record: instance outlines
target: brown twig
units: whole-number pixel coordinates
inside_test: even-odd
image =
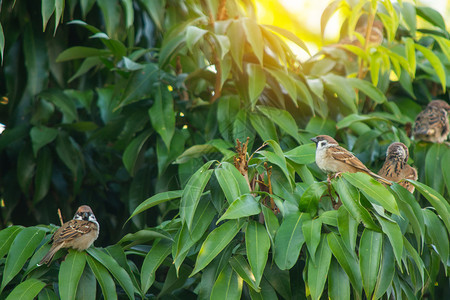
[[[247,137],[247,139],[245,143],[241,143],[238,138],[237,140],[236,138],[236,144],[237,144],[235,148],[238,155],[234,157],[234,165],[244,177],[249,186],[250,190],[252,190],[250,182],[248,176],[248,168],[247,151],[248,147],[249,137]]]
[[[226,8],[226,4],[227,0],[221,0],[218,7],[217,17],[217,21],[225,20],[228,19],[228,14]]]
[[[60,220],[61,226],[64,224],[63,218],[61,212],[61,211],[58,207],[58,211],[57,209],[58,213],[58,215]]]

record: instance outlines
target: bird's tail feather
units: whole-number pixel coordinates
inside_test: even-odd
[[[379,175],[372,172],[368,173],[377,180],[382,183],[389,185],[389,186],[392,185],[392,182],[380,176]]]
[[[62,248],[62,244],[55,247],[52,246],[50,250],[48,252],[42,259],[38,264],[38,266],[42,266],[41,265],[50,263],[53,257],[56,253],[56,252]]]

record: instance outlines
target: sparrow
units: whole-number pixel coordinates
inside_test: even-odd
[[[79,207],[72,220],[65,223],[54,233],[51,239],[53,243],[49,251],[38,264],[38,266],[49,263],[57,251],[63,248],[71,248],[82,251],[90,247],[98,237],[99,233],[99,225],[95,217],[91,208],[87,204]]]
[[[412,167],[407,163],[409,156],[409,152],[407,147],[402,143],[398,142],[394,142],[389,146],[387,150],[385,163],[379,171],[378,174],[386,179],[391,181],[398,182],[404,179],[408,179],[417,180],[418,177],[416,169]],[[413,193],[415,188],[412,184],[406,181],[403,181],[398,184],[404,187],[410,192]]]
[[[384,27],[382,22],[379,20],[374,20],[371,30],[369,34],[368,43],[372,46],[377,46],[382,44],[383,38],[383,31]],[[348,44],[356,46],[360,48],[364,47],[356,36],[348,37],[348,36],[341,39],[338,44],[344,45]],[[365,37],[367,33],[368,28],[366,19],[361,18],[358,22],[358,24],[355,29],[355,32]]]
[[[352,173],[361,172],[365,173],[386,184],[391,185],[392,183],[371,171],[352,153],[339,145],[337,141],[331,137],[326,135],[320,135],[310,139],[316,144],[316,151],[315,158],[317,166],[324,172],[328,173],[328,181],[330,180],[329,173],[335,173],[334,177],[343,172],[348,172]]]
[[[448,117],[450,113],[450,105],[442,100],[432,100],[423,111],[419,113],[415,120],[414,128],[413,133],[415,139],[420,140],[426,141],[434,143],[442,143],[446,140],[448,135],[450,131],[450,127]]]

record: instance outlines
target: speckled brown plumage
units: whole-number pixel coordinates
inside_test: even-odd
[[[402,186],[412,193],[414,190],[414,186],[410,183],[405,181],[399,182],[400,180],[404,179],[408,179],[417,180],[417,170],[409,165],[407,162],[409,157],[409,152],[407,147],[402,143],[396,142],[391,144],[388,148],[385,162],[383,166],[377,174],[391,181],[397,182]]]
[[[450,131],[450,127],[449,123],[448,116],[450,112],[450,105],[442,100],[432,100],[422,112],[420,112],[416,118],[414,126],[413,134],[416,140],[421,140],[436,143],[442,143],[446,140],[448,135]]]

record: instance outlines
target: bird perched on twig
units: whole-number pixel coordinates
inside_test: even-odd
[[[417,180],[418,177],[416,169],[412,167],[407,163],[409,156],[409,152],[407,147],[402,143],[398,142],[394,142],[389,146],[387,150],[385,163],[379,171],[378,174],[386,179],[391,181],[398,182],[403,179],[408,179]],[[409,192],[413,193],[415,188],[412,184],[406,181],[399,182],[399,184],[407,189]]]
[[[72,248],[81,251],[89,248],[99,235],[99,225],[91,208],[87,204],[79,207],[72,220],[65,223],[54,233],[51,239],[53,242],[52,246],[49,251],[37,265],[47,264],[50,262],[57,251],[63,248]]]
[[[420,140],[426,141],[434,143],[442,143],[446,140],[448,135],[450,131],[450,127],[448,117],[450,113],[450,104],[442,100],[432,100],[423,111],[418,114],[415,121],[413,133],[415,139]]]
[[[386,184],[391,185],[392,183],[371,171],[352,153],[339,145],[337,141],[331,137],[326,135],[320,135],[310,139],[316,143],[316,151],[315,158],[317,166],[323,171],[328,174],[328,182],[330,178],[329,174],[333,172],[335,177],[341,173],[346,172],[352,173],[361,172],[365,173]]]

